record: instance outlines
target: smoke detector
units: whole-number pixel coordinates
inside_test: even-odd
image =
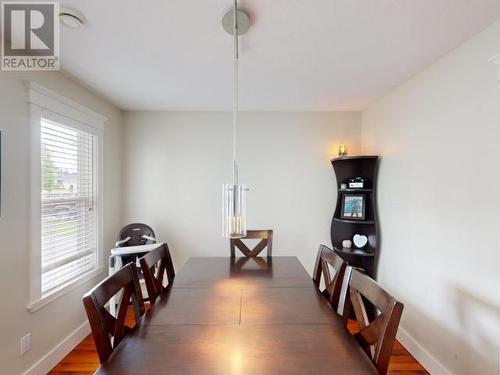
[[[75,10],[74,9],[66,8],[60,8],[60,10],[59,17],[62,24],[69,28],[76,29],[83,27],[86,21],[83,15]]]

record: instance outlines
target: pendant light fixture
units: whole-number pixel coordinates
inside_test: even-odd
[[[233,136],[232,141],[233,145],[232,152],[233,156],[232,165],[232,184],[223,184],[223,199],[222,236],[229,238],[241,238],[245,237],[247,233],[246,226],[246,196],[248,189],[245,184],[239,184],[237,158],[237,136],[238,114],[238,36],[244,34],[248,29],[250,24],[248,15],[238,8],[237,0],[234,0],[234,9],[230,10],[223,18],[222,23],[224,28],[228,33],[233,35],[233,45],[234,49],[233,60],[234,75],[233,90],[233,115],[232,128]]]

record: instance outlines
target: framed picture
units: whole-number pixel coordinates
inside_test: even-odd
[[[346,219],[361,220],[365,220],[365,196],[357,194],[344,194],[342,200],[341,218]]]

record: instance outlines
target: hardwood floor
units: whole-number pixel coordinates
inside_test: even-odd
[[[405,374],[410,375],[425,374],[429,374],[411,354],[397,341],[394,344],[388,371],[388,374],[397,375],[401,375]],[[358,331],[358,327],[356,321],[349,321],[348,328],[351,333],[354,333]]]
[[[99,361],[92,336],[89,335],[49,373],[53,375],[84,374],[93,374],[99,365]],[[396,342],[393,348],[388,374],[393,375],[419,375],[428,373],[411,355],[399,342]],[[127,315],[127,325],[133,325],[132,311],[128,311],[131,313]],[[348,328],[352,331],[355,330],[355,324],[353,321]]]
[[[93,374],[99,365],[99,359],[97,354],[92,336],[89,335],[68,355],[49,373],[52,374]]]

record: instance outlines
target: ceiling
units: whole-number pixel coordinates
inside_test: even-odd
[[[240,6],[251,14],[253,25],[241,39],[240,60],[240,107],[244,110],[360,110],[381,95],[423,69],[432,62],[486,27],[500,17],[500,0],[240,0]],[[82,12],[87,20],[85,28],[75,30],[61,27],[61,61],[63,70],[124,110],[230,110],[232,105],[232,38],[222,30],[221,18],[231,6],[233,0],[105,0],[66,0],[61,3]]]

